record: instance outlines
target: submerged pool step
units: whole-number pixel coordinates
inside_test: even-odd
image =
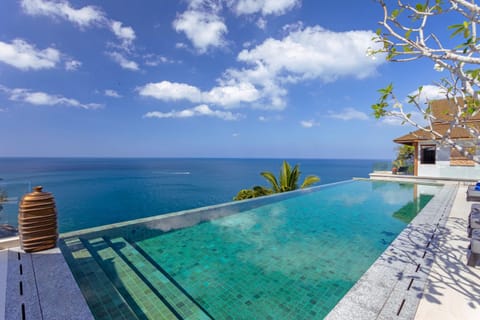
[[[183,292],[175,284],[170,281],[170,279],[151,263],[125,239],[120,237],[109,240],[112,246],[130,265],[144,281],[148,282],[149,285],[156,294],[162,296],[169,305],[175,309],[182,319],[189,320],[198,320],[211,319],[202,309]]]
[[[134,312],[104,272],[100,266],[78,237],[61,239],[60,245],[66,260],[69,265],[76,280],[92,312],[97,319],[103,318],[124,319],[138,319]],[[115,308],[108,308],[109,304],[115,306]]]
[[[170,320],[179,318],[175,311],[170,309],[156,294],[150,294],[151,290],[147,285],[137,274],[109,244],[102,238],[97,238],[86,241],[86,246],[104,270],[117,289],[128,303],[130,307],[140,319],[161,319]]]

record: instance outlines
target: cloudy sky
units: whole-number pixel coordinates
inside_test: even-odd
[[[405,96],[421,85],[429,85],[439,77],[428,60],[405,64],[386,63],[382,57],[372,58],[366,54],[367,49],[376,45],[371,41],[383,13],[375,1],[257,0],[187,0],[183,1],[69,0],[1,0],[0,8],[0,156],[101,156],[128,157],[355,158],[384,159],[393,158],[395,146],[392,139],[412,130],[393,121],[378,121],[373,118],[370,106],[378,100],[377,90],[393,81],[399,96]]]

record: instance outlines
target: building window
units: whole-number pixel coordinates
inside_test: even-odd
[[[425,146],[421,146],[421,164],[435,164],[436,154],[436,146],[434,145],[423,145]]]

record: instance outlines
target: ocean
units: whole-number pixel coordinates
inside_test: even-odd
[[[266,181],[259,173],[263,171],[270,171],[278,175],[283,159],[216,159],[130,158],[0,158],[0,190],[5,190],[10,201],[3,204],[3,208],[0,212],[0,224],[16,225],[18,199],[35,185],[42,185],[47,192],[52,192],[55,197],[58,212],[59,232],[65,232],[200,207],[232,201],[239,190],[259,185],[269,186]],[[367,177],[375,168],[388,168],[388,160],[320,159],[286,159],[292,165],[299,164],[301,173],[300,184],[307,175],[318,175],[321,180],[319,184],[326,184],[350,179],[354,177]]]

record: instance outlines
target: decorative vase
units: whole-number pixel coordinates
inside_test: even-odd
[[[25,252],[34,252],[54,248],[58,238],[57,219],[57,215],[55,203],[53,195],[47,192],[43,192],[41,186],[36,186],[32,193],[24,195],[20,203],[19,208],[18,222],[21,247]]]

